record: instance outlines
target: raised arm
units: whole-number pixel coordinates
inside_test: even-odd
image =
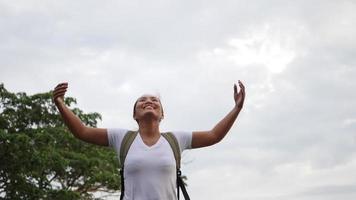
[[[192,148],[197,148],[209,146],[217,143],[223,139],[230,129],[235,121],[243,106],[245,97],[245,88],[241,81],[238,81],[239,87],[240,87],[240,91],[238,93],[236,84],[234,84],[234,95],[235,105],[233,109],[217,124],[215,126],[212,130],[208,131],[197,131],[193,132],[192,141]]]
[[[79,118],[79,117],[74,114],[65,104],[64,102],[64,98],[65,92],[66,92],[68,87],[68,83],[59,83],[55,88],[53,92],[53,99],[65,123],[69,129],[75,137],[84,141],[90,143],[103,146],[108,146],[108,142],[107,129],[99,128],[94,128],[85,126]]]

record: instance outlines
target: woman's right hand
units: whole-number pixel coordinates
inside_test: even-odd
[[[68,83],[64,82],[65,83],[61,83],[56,86],[53,92],[53,100],[55,104],[61,103],[64,102],[64,96],[66,92],[68,87]]]
[[[80,118],[73,113],[68,107],[63,104],[64,100],[64,96],[66,92],[68,87],[68,83],[64,82],[65,83],[61,83],[56,86],[53,92],[53,100],[57,107],[65,123],[74,136],[86,142],[103,146],[108,146],[109,144],[108,140],[107,129],[101,128],[88,127],[83,124]]]

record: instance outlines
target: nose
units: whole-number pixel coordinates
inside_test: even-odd
[[[148,99],[143,103],[144,106],[149,105],[154,105],[154,102],[152,100]]]

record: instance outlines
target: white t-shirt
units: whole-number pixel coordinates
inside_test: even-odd
[[[177,200],[176,191],[176,163],[172,149],[166,139],[162,135],[154,145],[148,146],[144,143],[139,133],[128,151],[124,166],[124,181],[125,187],[124,200]],[[109,145],[114,148],[119,158],[121,142],[124,136],[128,130],[124,129],[108,129],[108,133]],[[181,131],[177,132],[172,132],[176,137],[180,147],[180,151],[191,148],[192,132],[184,132]]]

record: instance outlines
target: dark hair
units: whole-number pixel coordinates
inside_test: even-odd
[[[134,105],[133,110],[133,116],[135,116],[136,112],[136,106],[138,102],[138,99],[137,99]],[[163,117],[164,115],[164,113],[162,104],[159,98],[158,99],[161,107],[162,115]],[[138,123],[138,120],[135,119],[137,123]]]

